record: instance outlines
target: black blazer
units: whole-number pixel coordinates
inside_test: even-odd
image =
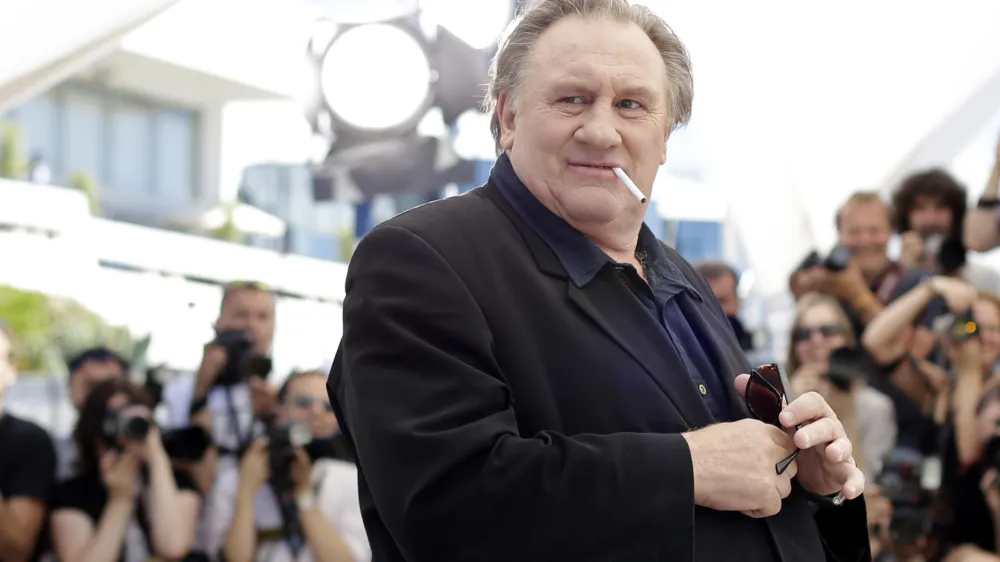
[[[338,419],[358,458],[361,506],[375,561],[491,561],[516,562],[774,560],[765,546],[771,536],[783,562],[824,560],[823,537],[839,560],[870,560],[863,499],[814,517],[805,499],[795,493],[783,502],[782,512],[766,521],[694,507],[691,456],[681,432],[713,422],[696,389],[658,375],[683,368],[664,359],[650,330],[662,330],[651,317],[647,326],[621,307],[637,306],[610,267],[581,289],[572,283],[553,252],[507,203],[494,185],[422,206],[380,225],[364,238],[350,262],[344,306],[344,334],[327,385]],[[667,251],[703,296],[694,320],[712,335],[720,371],[734,377],[750,367],[710,289],[672,249]],[[731,389],[729,398],[739,417],[747,416],[741,399]]]

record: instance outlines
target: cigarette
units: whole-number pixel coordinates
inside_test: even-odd
[[[641,204],[647,203],[647,198],[621,168],[615,167],[612,169],[615,174]]]

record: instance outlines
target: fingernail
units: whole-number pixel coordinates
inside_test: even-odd
[[[793,425],[795,422],[795,416],[791,411],[785,410],[779,416],[779,421],[784,425]]]

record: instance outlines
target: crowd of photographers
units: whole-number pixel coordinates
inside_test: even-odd
[[[995,164],[982,198],[967,208],[967,192],[950,174],[936,168],[906,177],[888,202],[874,192],[854,192],[835,213],[839,243],[827,254],[812,253],[791,273],[789,285],[797,303],[788,356],[783,363],[796,396],[811,390],[821,393],[838,415],[855,446],[855,458],[870,482],[866,494],[873,551],[878,561],[1000,561],[1000,375],[1000,273],[967,259],[970,254],[1000,247],[1000,143]],[[709,282],[740,335],[735,272],[721,264],[700,264],[699,270]],[[890,242],[898,234],[899,258],[890,260]]]
[[[58,560],[69,562],[203,561],[366,561],[372,558],[360,513],[356,467],[338,434],[338,424],[326,394],[326,372],[293,372],[278,389],[268,383],[275,308],[274,295],[259,283],[234,283],[225,288],[214,341],[207,343],[197,376],[161,386],[150,376],[143,385],[132,381],[127,360],[104,348],[88,349],[69,361],[69,397],[79,416],[69,439],[54,439],[38,426],[3,411],[4,390],[14,382],[16,345],[11,333],[0,325],[0,561]]]
[[[90,349],[69,361],[69,397],[79,416],[70,439],[54,439],[38,426],[2,411],[4,391],[14,382],[15,341],[0,324],[0,562],[50,559],[72,562],[168,560],[282,561],[358,561],[372,557],[360,514],[356,468],[341,439],[326,391],[324,372],[292,373],[279,389],[268,383],[275,308],[274,295],[257,283],[232,283],[225,288],[214,340],[206,345],[197,375],[162,387],[153,376],[136,385],[124,359],[105,349]],[[789,285],[797,306],[785,367],[795,394],[819,391],[836,412],[855,445],[855,458],[870,481],[866,493],[873,553],[878,561],[1000,561],[1000,273],[967,260],[968,254],[1000,247],[1000,144],[995,166],[983,196],[969,209],[965,189],[942,169],[916,173],[900,184],[890,202],[869,191],[852,194],[835,213],[839,244],[825,255],[813,252],[791,273]],[[711,286],[752,362],[767,362],[739,320],[738,273],[723,263],[704,263],[697,268]],[[899,258],[891,260],[889,246],[895,233],[900,239]]]

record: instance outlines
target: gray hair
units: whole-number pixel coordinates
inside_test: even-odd
[[[668,78],[668,108],[672,130],[686,123],[690,118],[693,99],[693,80],[690,58],[684,45],[664,20],[644,6],[631,6],[627,0],[536,0],[519,15],[500,42],[499,49],[491,64],[488,90],[483,109],[492,116],[490,128],[495,141],[498,155],[504,152],[500,143],[501,128],[497,102],[502,92],[514,97],[520,85],[520,80],[533,47],[544,32],[562,18],[573,15],[590,18],[604,18],[635,24],[643,30],[660,52]]]

